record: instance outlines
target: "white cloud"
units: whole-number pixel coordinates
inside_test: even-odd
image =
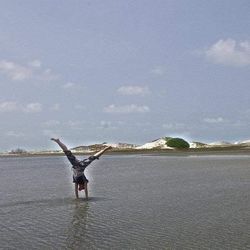
[[[158,66],[154,67],[151,71],[151,73],[157,76],[161,76],[165,74],[165,69],[161,66]]]
[[[60,104],[57,103],[53,105],[50,109],[50,110],[55,111],[59,111],[60,109]]]
[[[104,112],[106,113],[121,114],[139,113],[146,113],[150,111],[149,107],[144,105],[145,106],[140,106],[133,104],[122,106],[117,106],[113,104],[109,105],[109,106],[104,108]]]
[[[106,129],[113,130],[118,128],[111,122],[109,121],[101,121],[99,126],[97,127],[100,129]]]
[[[20,81],[25,80],[31,78],[32,74],[32,70],[30,68],[19,65],[13,62],[3,60],[1,61],[0,62],[0,72],[5,75],[12,80]]]
[[[36,76],[35,79],[44,81],[48,81],[48,82],[56,80],[60,77],[59,76],[58,74],[54,74],[51,69],[47,68],[49,69],[42,70],[38,72],[36,72]]]
[[[222,117],[218,117],[216,118],[204,118],[203,120],[204,122],[214,124],[226,122],[225,121]]]
[[[72,88],[76,86],[76,84],[72,82],[69,82],[65,84],[62,86],[65,90],[66,89]]]
[[[217,64],[221,64],[235,66],[245,66],[250,65],[250,42],[246,41],[242,42],[236,42],[236,41],[232,39],[229,39],[225,40],[220,40],[210,47],[209,49],[205,50],[205,55],[208,60]]]
[[[29,61],[28,65],[35,68],[40,68],[42,64],[40,60],[34,60],[30,62]]]
[[[80,110],[86,110],[86,106],[78,104],[77,103],[74,107],[75,109]]]
[[[30,103],[26,105],[23,109],[24,112],[29,113],[37,113],[42,111],[42,105],[39,103]]]
[[[84,90],[84,88],[85,88],[83,84],[79,83],[72,82],[68,82],[66,83],[62,85],[61,84],[62,89],[63,89],[69,93],[71,92],[72,93],[80,92]]]
[[[0,103],[0,112],[10,112],[19,111],[27,113],[34,113],[41,112],[42,110],[42,104],[38,103],[31,103],[24,105],[14,102],[8,101],[10,102],[6,101],[8,102],[4,102]]]
[[[60,131],[56,130],[55,130],[46,129],[42,131],[43,135],[47,137],[54,138],[59,138],[61,133]]]
[[[13,137],[24,137],[25,135],[25,134],[18,132],[12,131],[8,131],[6,134],[6,136]]]
[[[117,91],[119,94],[124,95],[142,95],[142,96],[146,95],[150,93],[149,88],[146,86],[124,86],[120,87]]]
[[[168,124],[164,124],[161,126],[165,129],[170,130],[177,130],[184,129],[186,127],[185,124],[181,123],[166,123]]]
[[[4,102],[0,103],[0,112],[12,112],[18,110],[19,107],[18,106],[16,102]]]
[[[45,122],[44,121],[43,126],[48,127],[54,127],[60,125],[60,122],[57,120],[49,120]]]
[[[85,124],[86,126],[85,122],[81,121],[72,121],[70,120],[66,122],[65,125],[66,127],[71,129],[74,130],[80,130],[84,129]]]
[[[5,60],[1,60],[0,63],[0,73],[1,73],[10,79],[14,81],[22,81],[31,79],[49,81],[58,79],[58,75],[53,74],[51,70],[52,69],[42,69],[41,67],[41,63],[39,60],[35,60],[23,65],[10,61]]]

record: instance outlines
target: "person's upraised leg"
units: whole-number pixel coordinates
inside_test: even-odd
[[[106,153],[104,152],[112,148],[111,146],[108,146],[103,149],[94,154],[94,156],[98,158],[103,154]]]
[[[68,151],[68,150],[67,146],[60,141],[60,139],[51,138],[51,140],[56,142],[60,147],[63,151]]]

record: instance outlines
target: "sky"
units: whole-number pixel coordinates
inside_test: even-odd
[[[200,141],[204,142],[225,141],[233,142],[250,139],[250,0],[189,0],[74,0],[70,1],[64,0],[0,0],[0,151],[6,151],[18,148],[29,150],[39,150],[54,149],[55,145],[48,139],[52,137],[61,138],[69,147],[104,142],[112,143],[125,142],[139,145],[166,136],[181,137],[189,141]]]

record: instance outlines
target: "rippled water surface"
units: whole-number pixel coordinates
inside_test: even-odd
[[[81,193],[81,200],[75,200],[69,164],[64,157],[6,158],[0,158],[0,249],[250,249],[250,156],[209,156],[187,157],[153,156],[137,156],[105,156],[88,167],[86,174],[89,179],[90,197],[88,202]]]

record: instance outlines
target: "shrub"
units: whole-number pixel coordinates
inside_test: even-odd
[[[165,137],[164,140],[165,138],[166,142],[171,139],[173,138],[171,137]]]
[[[172,138],[170,139],[166,142],[167,146],[180,149],[186,149],[190,147],[189,143],[183,139],[179,138]]]
[[[19,148],[15,149],[10,151],[12,152],[9,153],[14,154],[22,154],[27,153],[27,151],[23,149]]]

